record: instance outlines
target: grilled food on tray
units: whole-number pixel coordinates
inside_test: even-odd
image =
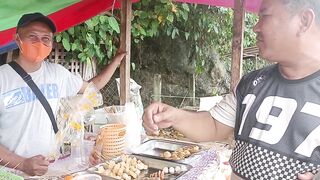
[[[199,146],[195,145],[191,145],[193,146],[186,146],[178,149],[172,152],[168,151],[163,152],[161,155],[161,157],[164,157],[165,159],[174,160],[182,160],[198,152],[199,152],[200,149]]]

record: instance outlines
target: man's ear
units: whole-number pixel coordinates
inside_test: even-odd
[[[20,45],[21,41],[20,34],[19,36],[18,31],[14,36],[14,40],[19,48],[20,50]]]
[[[300,14],[300,22],[298,34],[300,36],[304,34],[312,27],[315,22],[315,14],[313,9],[309,8],[302,10]]]

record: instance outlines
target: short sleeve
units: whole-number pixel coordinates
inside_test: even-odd
[[[78,93],[81,89],[83,84],[83,80],[80,74],[74,74],[69,71],[64,67],[58,64],[55,65],[58,67],[60,74],[58,74],[58,76],[62,77],[64,86],[66,89],[66,96],[74,96],[78,94]]]
[[[218,103],[212,108],[209,111],[212,117],[216,120],[228,126],[233,127],[235,126],[236,114],[236,104],[237,104],[235,95],[233,94],[235,93],[231,93],[226,95],[225,95],[222,100]]]
[[[80,91],[83,84],[83,80],[81,76],[78,74],[75,75],[68,71],[68,75],[67,82],[66,86],[69,91],[67,91],[67,96],[75,96]]]

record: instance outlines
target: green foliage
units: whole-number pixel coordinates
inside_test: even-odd
[[[61,33],[56,36],[56,41],[61,42],[66,50],[71,52],[71,58],[75,59],[79,59],[81,61],[90,61],[94,56],[100,64],[105,64],[107,59],[111,59],[116,51],[116,46],[119,41],[119,35],[120,31],[119,24],[115,17],[111,16],[111,17],[104,15],[99,15],[87,21],[80,25],[71,28]]]
[[[196,71],[200,73],[205,65],[206,60],[210,58],[214,52],[218,52],[221,56],[231,52],[233,17],[233,11],[230,9],[199,5],[193,5],[181,3],[176,3],[171,0],[141,0],[137,3],[133,4],[132,37],[133,46],[143,43],[143,39],[159,36],[168,36],[174,39],[179,38],[185,39],[186,43],[193,51],[190,55],[191,60],[196,62]],[[97,58],[100,64],[105,64],[115,53],[119,44],[119,10],[114,10],[115,16],[99,15],[78,26],[71,28],[66,31],[61,33],[56,36],[56,41],[61,42],[66,50],[71,52],[73,58],[82,61],[90,61],[93,57]],[[245,22],[247,26],[244,43],[245,47],[251,46],[254,42],[255,35],[252,31],[252,27],[257,19],[256,15],[247,14]]]

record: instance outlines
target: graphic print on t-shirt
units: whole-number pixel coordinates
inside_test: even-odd
[[[310,171],[315,172],[320,166],[320,92],[319,83],[320,71],[303,79],[297,80],[286,80],[280,76],[277,70],[277,65],[270,68],[250,74],[242,80],[241,85],[237,90],[238,109],[235,130],[236,147],[230,159],[230,163],[236,173],[246,179],[296,179],[296,174]]]
[[[22,104],[31,102],[36,100],[37,99],[31,88],[29,86],[25,86],[25,87],[18,88],[2,94],[5,110]],[[43,94],[47,99],[51,99],[58,98],[59,94],[58,88],[57,84],[41,84],[39,87],[39,88]]]

